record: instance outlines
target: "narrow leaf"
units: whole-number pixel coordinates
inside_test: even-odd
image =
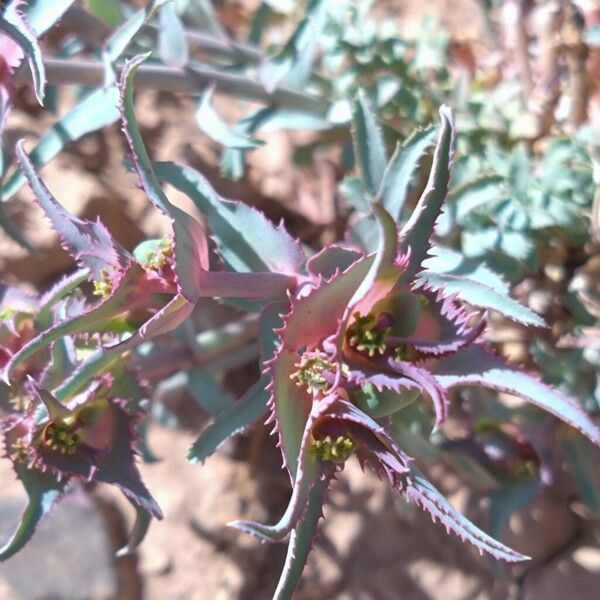
[[[302,89],[309,81],[316,50],[326,23],[328,1],[324,0],[309,0],[303,12],[303,17],[280,52],[274,58],[263,61],[259,71],[259,78],[269,93],[273,91],[280,83],[291,89]]]
[[[450,175],[450,168],[454,153],[455,145],[454,119],[451,110],[443,105],[440,109],[440,115],[442,123],[427,184],[411,216],[401,232],[402,245],[406,251],[410,248],[410,262],[405,277],[406,281],[411,278],[420,270],[421,264],[426,257],[431,244],[430,240],[433,233],[435,224],[441,212],[446,197]]]
[[[363,181],[368,192],[375,198],[381,186],[387,162],[385,144],[376,116],[363,90],[360,90],[354,103],[353,118],[353,138],[355,154],[362,174]]]
[[[69,8],[74,4],[75,0],[36,0],[28,2],[26,7],[24,7],[26,18],[32,29],[38,37],[42,35],[57,23]]]
[[[175,234],[175,249],[178,284],[183,294],[190,302],[194,302],[199,298],[202,291],[201,281],[202,273],[208,269],[208,242],[204,231],[199,222],[169,201],[163,191],[154,171],[135,118],[133,91],[133,83],[137,69],[147,56],[141,55],[128,62],[122,73],[120,86],[121,92],[120,108],[126,137],[132,154],[134,166],[143,188],[154,205],[166,214],[171,217]]]
[[[95,331],[110,318],[124,314],[133,307],[131,300],[136,291],[135,284],[139,276],[138,266],[134,264],[125,273],[119,285],[112,294],[105,300],[78,315],[70,317],[43,331],[39,335],[23,345],[17,353],[13,355],[5,368],[4,379],[8,382],[17,367],[29,358],[64,336]]]
[[[117,105],[118,101],[118,89],[113,86],[106,89],[99,89],[88,95],[53,125],[42,137],[30,153],[30,159],[33,165],[37,168],[44,166],[66,146],[71,142],[79,139],[89,133],[100,129],[117,121],[119,117]],[[17,171],[0,188],[0,200],[5,201],[12,197],[22,187],[26,180],[21,172]]]
[[[224,199],[218,195],[206,179],[198,172],[190,167],[178,165],[174,163],[163,162],[153,164],[157,177],[187,195],[206,218],[212,233],[217,238],[221,255],[231,269],[242,272],[271,270],[283,273],[297,273],[306,258],[301,245],[288,234],[283,225],[275,226],[259,211],[241,202]]]
[[[446,295],[455,295],[462,300],[475,307],[493,310],[517,322],[538,327],[547,327],[545,321],[532,310],[524,306],[509,296],[499,293],[491,288],[477,281],[448,273],[439,273],[423,272],[417,276],[417,284],[424,284],[431,289],[436,291],[440,290]]]
[[[0,561],[8,559],[21,549],[32,537],[38,524],[44,516],[48,514],[62,493],[68,481],[64,478],[60,483],[50,471],[43,472],[37,469],[28,467],[28,461],[27,456],[21,456],[18,449],[24,436],[30,435],[24,421],[20,421],[5,431],[5,445],[7,457],[12,460],[17,477],[22,483],[28,498],[28,504],[15,531],[0,550]]]
[[[335,400],[336,396],[329,396],[314,402],[309,416],[306,422],[296,460],[297,464],[294,473],[292,492],[287,508],[280,520],[275,525],[265,525],[251,521],[232,521],[228,525],[255,536],[264,541],[278,541],[284,539],[292,530],[305,512],[311,490],[322,474],[319,459],[310,451],[310,441],[312,437],[312,430],[316,421],[325,414]]]
[[[189,51],[184,26],[176,10],[175,3],[171,2],[162,6],[159,11],[159,20],[160,26],[158,42],[158,53],[163,62],[168,65],[179,68],[183,67],[187,64],[189,57]]]
[[[257,148],[265,143],[237,131],[226,123],[215,110],[212,105],[212,100],[215,88],[212,86],[203,94],[199,102],[196,114],[196,120],[200,129],[216,142],[228,148],[246,149]]]
[[[133,504],[136,511],[136,518],[129,538],[125,546],[118,550],[116,554],[116,557],[120,558],[134,553],[145,537],[149,529],[152,519],[152,515],[142,508]]]
[[[95,223],[75,217],[69,212],[57,201],[37,174],[29,157],[25,151],[22,140],[17,143],[16,154],[22,172],[34,193],[37,201],[43,209],[59,235],[65,248],[78,263],[81,267],[89,269],[91,277],[95,280],[101,280],[105,277],[105,273],[112,277],[122,270],[128,262],[128,254],[116,244],[108,231],[99,221]]]
[[[386,168],[381,186],[377,195],[378,199],[388,211],[396,222],[400,221],[401,214],[407,198],[412,178],[418,167],[421,158],[426,149],[432,144],[436,128],[429,127],[417,130],[404,141],[402,145],[398,145]]]
[[[11,9],[10,5],[5,13],[0,15],[0,32],[3,32],[21,47],[28,59],[33,79],[34,90],[39,103],[43,106],[44,95],[46,82],[45,69],[41,49],[35,33],[31,29],[25,19],[20,13],[18,8]]]
[[[269,394],[265,389],[267,382],[266,377],[262,377],[244,395],[241,399],[226,408],[217,415],[211,424],[209,424],[191,448],[188,454],[188,460],[193,463],[203,462],[219,448],[229,438],[241,432],[256,422],[266,413]]]
[[[313,488],[310,493],[305,514],[291,533],[284,565],[276,590],[273,596],[273,600],[290,600],[299,582],[315,536],[317,532],[318,521],[322,516],[322,508],[330,481],[329,477],[318,481]]]
[[[452,506],[444,497],[423,475],[417,468],[413,467],[410,479],[406,489],[406,496],[432,515],[433,519],[439,519],[446,529],[458,535],[462,540],[470,542],[482,552],[484,551],[496,558],[510,562],[526,561],[530,558],[520,554],[496,540],[478,528]]]
[[[378,202],[374,202],[372,206],[378,227],[378,246],[369,272],[355,292],[349,303],[350,307],[357,307],[360,312],[361,306],[365,306],[366,313],[370,310],[374,304],[388,293],[403,272],[395,263],[398,247],[398,236],[395,222],[385,208]]]
[[[470,347],[440,361],[436,370],[436,378],[442,387],[448,389],[455,386],[470,385],[477,385],[516,395],[549,412],[581,432],[597,445],[600,445],[600,430],[576,401],[565,396],[557,390],[545,384],[535,377],[506,364],[502,358],[493,355],[480,347]]]
[[[114,31],[110,37],[105,43],[102,50],[102,58],[105,68],[105,77],[104,86],[107,87],[116,82],[116,76],[114,65],[123,54],[129,45],[145,24],[149,22],[159,8],[172,0],[150,0],[146,6],[137,12]]]

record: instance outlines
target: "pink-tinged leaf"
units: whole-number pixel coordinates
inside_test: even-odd
[[[116,404],[111,404],[115,418],[112,443],[107,454],[101,458],[94,473],[94,480],[117,486],[128,499],[135,505],[158,519],[163,519],[162,511],[142,481],[141,476],[135,464],[135,458],[136,454],[132,446],[136,437],[133,425],[134,419]]]
[[[411,379],[417,383],[421,388],[431,399],[433,403],[436,417],[435,424],[435,429],[438,429],[448,416],[448,400],[446,392],[444,388],[428,370],[409,362],[395,360],[390,358],[388,361],[388,365],[403,377]]]
[[[348,402],[339,400],[323,415],[318,427],[326,431],[329,424],[334,422],[342,424],[351,437],[358,445],[356,452],[362,463],[369,462],[380,477],[386,476],[393,487],[402,487],[402,483],[406,475],[410,470],[409,466],[411,459],[404,454],[382,426],[361,410]]]
[[[76,476],[117,486],[132,503],[158,518],[162,518],[162,512],[145,486],[135,464],[135,452],[133,447],[136,437],[134,426],[134,417],[123,408],[118,400],[97,399],[92,395],[82,403],[75,406],[68,410],[46,390],[36,385],[35,392],[49,409],[49,417],[37,425],[31,441],[36,459],[35,463],[63,476]],[[49,431],[53,428],[63,428],[75,437],[72,445],[67,452],[64,447],[60,448],[60,438],[52,443],[48,442]]]
[[[308,294],[292,301],[292,308],[290,313],[285,319],[285,324],[282,330],[281,338],[283,347],[289,350],[297,350],[305,346],[312,347],[336,332],[339,322],[343,317],[350,301],[367,275],[373,263],[373,257],[365,257],[356,262],[341,274],[335,276],[328,281],[324,281]]]
[[[276,590],[273,596],[273,600],[289,600],[298,584],[312,546],[313,539],[316,533],[319,519],[323,516],[322,509],[330,482],[330,477],[324,477],[315,484],[310,493],[305,514],[291,533],[284,565]]]
[[[281,347],[279,353],[269,363],[267,373],[272,380],[271,416],[275,423],[275,429],[279,434],[281,448],[285,465],[289,471],[293,482],[302,437],[312,401],[311,397],[307,391],[298,387],[290,377],[297,369],[296,364],[300,362],[299,351],[305,348],[312,349],[326,338],[335,334],[347,307],[348,302],[368,272],[372,261],[368,258],[364,258],[354,264],[342,274],[338,275],[328,282],[322,282],[320,286],[310,291],[308,295],[292,300],[290,313],[284,318],[284,325],[280,331]]]
[[[109,232],[99,221],[95,223],[75,217],[69,212],[57,201],[37,174],[34,167],[25,151],[22,140],[17,143],[16,154],[21,170],[28,181],[37,201],[45,212],[60,237],[62,244],[81,267],[89,269],[92,279],[99,281],[107,278],[114,282],[120,278],[122,272],[131,260],[130,255],[115,242]]]
[[[424,341],[408,339],[394,338],[388,339],[388,344],[409,344],[418,354],[420,358],[435,357],[439,357],[454,353],[461,349],[469,346],[475,342],[484,332],[486,325],[486,321],[482,320],[475,326],[467,329],[465,333],[436,341]]]
[[[25,55],[20,45],[12,38],[0,31],[0,138],[12,109],[15,90],[14,75],[17,69],[20,65]],[[0,221],[12,225],[2,211],[0,214]],[[0,168],[0,175],[5,175]],[[13,5],[17,5],[16,1]]]
[[[391,415],[404,408],[416,401],[422,392],[422,387],[416,382],[410,379],[383,373],[377,371],[364,369],[360,371],[352,371],[346,375],[349,382],[359,384],[360,389],[350,392],[351,400],[362,410],[374,418],[379,418]]]
[[[296,365],[301,357],[295,352],[281,349],[272,361],[270,361],[267,373],[271,379],[270,387],[271,397],[269,404],[275,424],[275,430],[278,434],[285,467],[288,469],[293,483],[295,478],[298,459],[306,424],[311,410],[312,398],[306,390],[297,386],[291,376],[297,369]]]
[[[482,318],[473,325],[469,325],[472,316],[465,309],[453,296],[444,296],[443,289],[435,293],[426,288],[417,289],[421,302],[420,313],[415,330],[411,335],[406,337],[389,336],[385,339],[390,347],[398,347],[405,345],[415,351],[419,358],[441,357],[455,352],[474,343],[484,332],[487,322]]]
[[[371,206],[377,219],[379,236],[377,250],[369,272],[362,282],[350,301],[350,312],[357,311],[362,314],[369,313],[373,305],[388,294],[403,273],[403,267],[395,263],[398,252],[398,235],[395,222],[385,208],[380,204],[376,202]]]
[[[478,528],[452,506],[443,496],[422,474],[417,468],[413,466],[410,478],[405,491],[407,497],[432,515],[434,522],[437,518],[446,527],[447,531],[451,531],[460,537],[463,541],[467,541],[476,546],[481,552],[485,552],[498,559],[510,562],[518,562],[527,560],[530,558],[515,551],[496,540]]]
[[[16,368],[38,352],[64,336],[68,335],[98,331],[105,322],[114,317],[125,314],[147,300],[146,295],[161,290],[153,289],[148,285],[139,289],[140,278],[145,274],[142,268],[136,263],[131,263],[121,278],[118,286],[107,299],[79,314],[68,318],[45,330],[22,347],[11,359],[5,369],[3,376],[8,382]]]
[[[433,161],[427,184],[410,218],[403,228],[400,236],[402,245],[405,250],[410,249],[410,260],[404,280],[411,280],[420,269],[421,264],[427,257],[435,224],[441,212],[447,193],[450,174],[450,169],[455,149],[454,118],[450,109],[446,106],[440,107],[441,128],[433,157]]]
[[[135,119],[133,88],[136,71],[146,59],[148,55],[140,55],[128,62],[122,72],[120,86],[121,95],[120,108],[124,132],[132,154],[133,163],[141,184],[152,203],[171,218],[175,235],[176,272],[179,286],[183,295],[191,302],[195,302],[200,296],[202,289],[200,282],[201,273],[209,268],[208,249],[208,242],[205,231],[199,222],[169,201],[160,186]]]
[[[280,299],[285,296],[287,291],[294,291],[298,284],[298,278],[292,275],[272,272],[253,273],[222,271],[203,271],[199,279],[200,283],[201,297],[243,298],[250,299]]]
[[[176,328],[180,325],[190,316],[194,309],[195,304],[191,303],[181,294],[177,294],[162,308],[142,325],[131,337],[108,348],[119,348],[123,351],[131,349],[155,337],[168,333]]]
[[[22,50],[28,59],[32,75],[34,90],[39,103],[43,105],[46,81],[44,64],[41,49],[35,33],[19,9],[21,2],[11,2],[0,14],[0,35],[4,34],[12,39]],[[20,59],[14,49],[8,48],[8,54],[0,58],[6,62],[9,69],[14,69],[20,63]],[[8,46],[4,44],[4,50]]]
[[[336,401],[336,396],[329,396],[314,403],[304,429],[298,455],[291,497],[287,509],[279,522],[271,526],[249,521],[238,520],[229,523],[229,525],[259,538],[264,541],[278,541],[284,539],[291,531],[304,514],[309,498],[310,492],[321,475],[322,468],[316,455],[310,452],[309,443],[312,437],[312,430],[315,423],[329,408]]]
[[[39,302],[39,309],[36,315],[35,320],[36,330],[40,330],[45,329],[51,325],[55,305],[65,297],[70,295],[75,289],[88,280],[90,272],[86,269],[82,269],[64,277],[49,290],[40,297]]]
[[[596,444],[600,446],[600,430],[576,401],[564,395],[557,390],[545,384],[539,379],[505,363],[503,359],[493,354],[481,346],[473,346],[441,360],[435,368],[435,377],[440,386],[447,389],[457,386],[475,385],[485,387],[518,396],[547,411],[578,430]]]

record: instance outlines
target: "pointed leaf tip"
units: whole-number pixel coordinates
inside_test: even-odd
[[[126,63],[121,76],[120,89],[120,109],[124,133],[130,149],[134,167],[143,188],[151,202],[160,210],[171,218],[175,236],[175,250],[177,281],[183,295],[191,302],[195,302],[202,292],[201,274],[208,269],[208,242],[206,234],[200,223],[190,215],[170,202],[161,187],[146,148],[135,118],[133,87],[135,77],[138,67],[149,57],[148,53],[135,57]]]
[[[19,46],[27,57],[32,76],[34,91],[39,104],[43,106],[45,93],[46,79],[45,70],[41,48],[35,33],[19,10],[16,2],[6,8],[4,14],[0,14],[0,32],[3,32]]]
[[[387,161],[385,143],[377,117],[370,104],[364,91],[360,88],[355,101],[353,115],[353,136],[354,148],[357,162],[360,168],[365,187],[371,195],[375,197],[382,183]]]
[[[132,531],[126,545],[117,551],[115,555],[118,558],[128,556],[134,553],[145,537],[149,529],[152,519],[152,515],[144,509],[134,505],[136,512],[136,517]]]
[[[410,279],[421,269],[421,264],[427,257],[436,222],[442,210],[447,194],[450,177],[450,170],[455,150],[455,126],[452,111],[445,105],[440,108],[441,126],[433,157],[433,161],[426,186],[413,212],[401,232],[402,244],[405,250],[410,248],[410,261],[405,276],[405,281]]]
[[[440,521],[446,528],[460,537],[463,541],[467,541],[474,545],[481,551],[485,552],[498,559],[508,562],[519,562],[528,560],[531,558],[521,554],[496,540],[481,530],[454,508],[442,494],[429,482],[417,468],[413,466],[411,477],[406,490],[407,497]]]
[[[24,138],[16,143],[16,155],[20,169],[27,180],[36,199],[57,232],[65,248],[79,265],[84,268],[89,268],[91,277],[98,282],[109,278],[114,286],[113,278],[118,278],[120,273],[125,267],[130,257],[114,240],[108,231],[100,221],[95,222],[79,218],[72,214],[63,207],[52,194],[38,174],[29,156],[24,148]]]
[[[40,403],[46,407],[48,414],[50,420],[66,417],[73,412],[60,402],[47,390],[41,386],[29,375],[27,375],[28,382],[32,389],[34,395]]]
[[[480,386],[518,396],[552,414],[581,432],[595,444],[600,446],[600,429],[577,402],[544,383],[538,378],[508,364],[500,357],[494,355],[481,346],[477,347],[472,346],[441,360],[436,368],[436,379],[445,390],[455,386]]]
[[[27,467],[26,461],[14,456],[9,456],[13,462],[14,469],[18,478],[22,483],[28,498],[28,503],[14,532],[0,549],[0,561],[7,560],[21,550],[32,537],[39,523],[51,510],[62,494],[69,480],[65,478],[59,482],[51,472],[47,471],[43,472],[39,470]],[[23,432],[15,428],[5,431],[6,447],[10,455],[14,444],[20,440]]]

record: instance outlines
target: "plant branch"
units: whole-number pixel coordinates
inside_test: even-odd
[[[136,87],[194,95],[203,93],[209,85],[215,85],[219,92],[250,100],[262,102],[268,105],[279,106],[321,116],[325,115],[328,105],[327,100],[286,88],[277,88],[270,94],[261,83],[244,76],[222,72],[207,66],[191,66],[182,70],[159,65],[144,65],[139,68],[136,78]],[[104,66],[99,60],[68,60],[48,57],[44,62],[48,83],[54,85],[75,85],[98,86],[103,84]],[[27,69],[22,68],[17,75],[17,81],[31,83],[31,77]]]
[[[229,40],[218,39],[209,33],[194,29],[186,28],[185,35],[188,42],[197,46],[202,52],[216,56],[244,62],[257,63],[264,59],[260,49],[250,45],[242,44]],[[101,45],[112,29],[99,19],[78,6],[72,6],[63,17],[63,23],[73,30],[78,32],[87,40],[91,41],[97,45]],[[158,32],[158,27],[152,23],[143,27],[142,31],[149,32],[156,38]]]

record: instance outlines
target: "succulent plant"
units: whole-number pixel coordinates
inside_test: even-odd
[[[507,514],[499,499],[521,483],[519,502],[552,479],[543,450],[560,443],[585,493],[597,489],[586,440],[600,446],[600,429],[579,402],[562,392],[575,389],[573,355],[566,370],[560,358],[549,359],[542,344],[533,347],[554,387],[506,360],[486,338],[499,317],[541,337],[546,322],[512,297],[503,275],[535,277],[549,240],[584,247],[589,240],[582,212],[590,210],[594,181],[590,154],[579,139],[552,141],[542,161],[536,149],[520,144],[514,128],[502,133],[522,112],[503,102],[504,90],[451,90],[450,49],[446,36],[429,33],[414,43],[367,23],[363,4],[310,1],[281,50],[266,56],[254,46],[224,42],[186,27],[193,16],[218,29],[208,5],[197,13],[191,3],[156,0],[137,11],[111,9],[93,2],[85,15],[118,24],[106,39],[87,40],[103,59],[86,65],[101,85],[82,99],[27,153],[22,141],[16,145],[17,169],[8,176],[8,162],[1,164],[0,199],[9,200],[26,181],[78,269],[39,296],[3,285],[0,303],[0,397],[5,453],[30,500],[15,533],[0,551],[3,560],[20,550],[55,503],[76,482],[115,484],[137,509],[136,524],[124,552],[132,552],[161,511],[142,481],[134,461],[138,450],[148,457],[143,431],[164,374],[181,373],[209,385],[212,420],[189,450],[190,462],[204,462],[225,440],[266,418],[277,438],[291,487],[289,506],[275,525],[238,520],[230,524],[267,542],[288,541],[288,554],[274,598],[290,598],[300,579],[331,483],[353,457],[451,531],[497,559],[513,563],[527,558],[484,532],[455,510],[419,469],[412,423],[419,419],[421,446],[460,460],[461,468],[494,476],[503,484],[492,492],[493,534]],[[151,160],[135,118],[134,85],[141,75],[155,87],[198,94],[198,127],[224,148],[220,163],[225,174],[241,176],[245,154],[262,143],[252,136],[266,125],[320,130],[317,147],[352,129],[340,161],[356,167],[338,187],[353,209],[344,238],[314,251],[246,203],[221,197],[202,174],[190,166]],[[103,224],[74,216],[57,200],[37,173],[65,144],[120,119],[129,153],[124,167],[133,173],[152,204],[171,220],[171,236],[142,242],[133,252],[118,244]],[[71,9],[72,0],[0,3],[0,128],[11,104],[14,69],[27,57],[38,97],[42,98],[46,71],[37,39],[64,15],[76,25],[82,13]],[[260,356],[260,378],[234,403],[210,373],[195,370],[202,345],[193,317],[205,310],[205,298],[229,304],[246,313],[245,326],[210,330],[209,353],[231,354],[236,341],[252,343],[252,357]],[[471,411],[472,427],[462,441],[442,437],[457,389],[467,387],[515,395],[564,423],[553,441],[528,435],[524,409],[490,419],[482,402]],[[230,127],[211,105],[214,89],[267,103]],[[597,327],[562,341],[583,351],[597,378]],[[577,291],[582,305],[595,318],[598,304],[590,267]],[[163,183],[187,195],[204,218],[201,222],[168,200]],[[452,110],[442,105],[439,129],[428,123],[436,106],[453,97],[466,128],[457,134]],[[194,59],[190,45],[199,41],[226,64],[208,68]],[[58,77],[75,78],[77,59],[47,63]],[[393,126],[422,125],[389,155],[387,142],[403,138]],[[265,3],[257,13],[251,37],[257,43],[270,9]],[[0,210],[0,221],[17,240],[24,242]],[[431,163],[421,158],[437,137]],[[162,65],[149,58],[148,48],[154,49]]]

